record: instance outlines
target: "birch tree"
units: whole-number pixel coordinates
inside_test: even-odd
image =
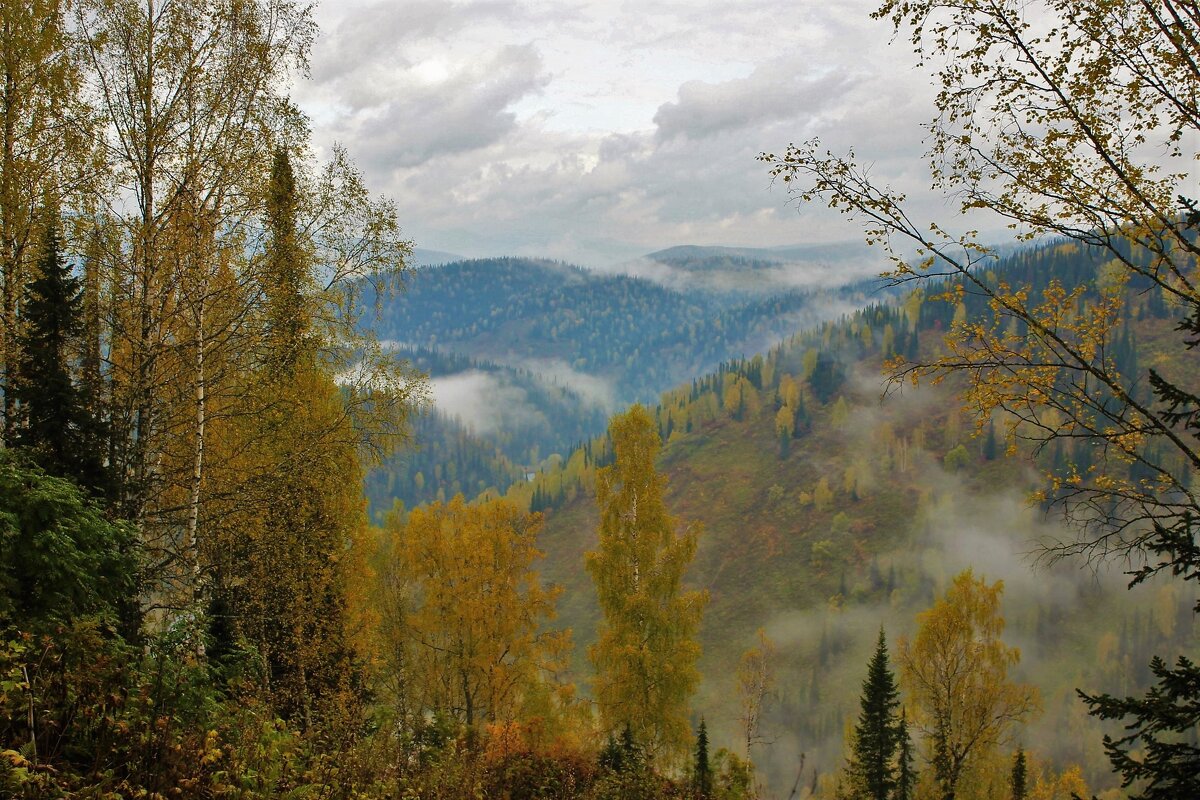
[[[596,672],[594,691],[603,728],[613,735],[628,728],[637,743],[658,758],[670,758],[685,751],[689,739],[688,700],[700,679],[695,665],[701,650],[695,636],[707,598],[706,592],[684,590],[683,576],[696,551],[700,528],[691,525],[678,532],[676,520],[667,514],[663,495],[665,481],[654,465],[661,442],[652,416],[639,404],[612,419],[609,430],[616,463],[597,471],[596,490],[600,515],[599,548],[586,556],[586,566],[595,584],[602,615],[597,641],[588,651]]]

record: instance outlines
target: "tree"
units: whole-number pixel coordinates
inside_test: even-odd
[[[913,641],[901,640],[899,657],[902,681],[915,707],[917,724],[925,735],[938,789],[944,800],[954,800],[960,779],[966,771],[1008,740],[1014,725],[1031,715],[1040,704],[1034,687],[1009,682],[1008,670],[1019,662],[1019,651],[1001,642],[1004,625],[999,606],[1004,583],[988,584],[969,569],[955,577],[946,594],[918,616],[919,629]]]
[[[1025,752],[1023,748],[1019,747],[1014,757],[1010,780],[1010,792],[1011,800],[1026,800],[1028,795],[1027,776],[1027,761]]]
[[[209,533],[200,541],[198,555],[204,571],[187,585],[200,593],[193,603],[199,614],[216,602],[229,618],[212,617],[214,623],[232,622],[233,633],[251,646],[259,661],[260,688],[277,713],[307,729],[328,704],[351,705],[362,662],[348,634],[347,587],[352,550],[366,535],[366,518],[361,497],[362,466],[340,388],[323,370],[309,366],[280,381],[268,375],[253,376],[253,396],[272,398],[271,404],[254,404],[259,413],[215,420],[211,443],[222,466],[207,477],[213,496],[205,498],[200,527]],[[236,493],[228,482],[237,481]]]
[[[1139,792],[1130,796],[1136,800],[1167,800],[1175,798],[1200,796],[1200,746],[1188,739],[1200,726],[1200,666],[1183,656],[1179,657],[1173,670],[1157,655],[1151,662],[1150,668],[1158,682],[1143,696],[1119,698],[1106,694],[1090,695],[1080,691],[1080,696],[1096,717],[1107,720],[1133,718],[1124,726],[1127,733],[1116,738],[1104,736],[1104,747],[1114,770],[1121,775],[1123,790],[1138,782]]]
[[[599,548],[587,554],[586,566],[595,584],[602,615],[597,641],[588,651],[596,672],[594,691],[603,727],[611,733],[628,726],[637,742],[652,755],[667,758],[677,755],[688,741],[687,702],[699,680],[696,664],[700,649],[695,637],[707,594],[682,589],[683,574],[696,552],[699,530],[694,526],[676,534],[676,521],[667,514],[663,498],[665,479],[655,471],[655,458],[661,444],[651,414],[640,404],[613,418],[609,430],[616,462],[596,472],[596,494],[600,513]]]
[[[792,407],[785,404],[778,409],[775,419],[775,427],[780,446],[780,459],[786,459],[790,449],[790,443],[795,431],[795,412]]]
[[[265,248],[265,267],[262,272],[263,290],[267,304],[266,358],[273,368],[289,374],[303,355],[313,356],[310,347],[306,353],[304,341],[314,320],[313,310],[307,307],[311,278],[312,256],[304,251],[299,228],[298,209],[300,195],[291,161],[286,148],[277,148],[274,154],[270,177],[267,188],[266,225],[270,235]]]
[[[179,484],[194,489],[204,438],[197,433],[212,386],[212,372],[205,360],[220,351],[246,352],[246,314],[228,313],[225,328],[209,324],[213,307],[222,302],[248,308],[241,281],[217,281],[221,267],[240,261],[263,205],[262,183],[270,161],[272,140],[304,129],[297,111],[280,91],[292,69],[303,66],[315,31],[306,6],[274,0],[157,3],[151,0],[87,1],[72,5],[72,26],[85,65],[84,94],[104,120],[95,142],[106,174],[92,185],[84,207],[105,210],[121,231],[118,251],[104,254],[111,269],[112,331],[109,364],[124,443],[117,450],[126,474],[122,502],[128,516],[140,522],[170,506],[191,514],[187,504],[159,497]],[[184,361],[172,375],[174,349],[185,341]]]
[[[8,0],[0,5],[0,79],[4,85],[0,97],[0,392],[3,396],[3,424],[0,430],[0,442],[12,445],[17,421],[13,380],[21,354],[16,340],[19,330],[19,305],[39,241],[39,206],[62,199],[76,176],[71,173],[86,159],[86,124],[78,109],[79,62],[71,57],[69,34],[63,20],[67,4],[60,0]]]
[[[62,257],[57,226],[52,222],[45,229],[36,277],[26,285],[22,305],[22,329],[17,340],[20,355],[14,373],[10,374],[12,395],[19,401],[15,443],[28,451],[39,465],[52,474],[71,479],[81,486],[101,495],[109,487],[103,460],[105,443],[76,373],[77,356],[82,325],[82,301],[80,283]]]
[[[982,454],[985,460],[990,461],[994,460],[997,456],[997,448],[998,446],[995,431],[994,421],[989,419],[987,425],[986,433],[984,443],[982,449]]]
[[[907,712],[902,709],[897,731],[898,745],[896,772],[896,784],[893,796],[894,800],[912,800],[915,796],[917,775],[914,770],[911,748],[911,738],[908,731]]]
[[[762,718],[766,708],[766,702],[775,685],[775,670],[776,646],[766,635],[764,630],[760,628],[757,633],[757,644],[742,654],[736,674],[741,711],[740,721],[747,760],[752,760],[751,748],[754,744],[764,742],[761,732]]]
[[[401,593],[388,603],[406,607],[383,636],[406,654],[410,695],[416,710],[450,715],[467,725],[521,719],[521,706],[569,654],[569,633],[544,630],[544,624],[553,618],[560,589],[543,587],[532,566],[543,554],[535,547],[542,515],[524,512],[505,499],[467,505],[460,494],[447,503],[414,508],[403,525],[394,515],[388,521],[390,541],[389,591]]]
[[[262,323],[262,338],[243,340],[255,346],[233,363],[233,379],[198,395],[194,470],[185,501],[189,542],[183,551],[193,570],[186,582],[197,613],[216,604],[233,620],[233,631],[254,646],[263,662],[264,688],[279,714],[310,726],[316,714],[333,701],[353,703],[365,656],[350,601],[355,549],[365,546],[366,520],[361,500],[365,437],[376,436],[354,407],[354,390],[334,379],[339,362],[325,354],[334,333],[318,316],[319,299],[313,287],[319,267],[296,214],[304,199],[285,150],[274,155],[263,215],[266,238],[259,267],[261,300],[250,309],[247,319]],[[208,306],[215,329],[224,329],[225,304]],[[391,398],[381,398],[381,416],[388,416]]]
[[[713,785],[713,773],[709,758],[709,743],[706,724],[702,717],[699,725],[696,738],[695,759],[693,770],[693,786],[696,796],[701,800],[707,800],[711,797]]]
[[[48,629],[83,615],[115,616],[134,587],[135,560],[131,553],[133,530],[128,524],[111,521],[77,486],[26,462],[17,452],[0,448],[0,621],[28,630]]]
[[[885,634],[881,627],[876,650],[869,664],[860,702],[860,714],[853,733],[851,758],[849,768],[855,787],[857,796],[871,800],[891,800],[898,786],[896,755],[901,742],[900,722],[896,713],[899,706],[899,693],[893,673],[889,667]]]

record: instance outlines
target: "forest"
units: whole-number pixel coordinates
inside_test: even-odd
[[[726,362],[760,350],[798,329],[830,319],[837,310],[861,305],[871,288],[861,281],[831,289],[785,290],[771,282],[777,262],[701,254],[650,254],[687,275],[707,275],[722,287],[740,283],[751,288],[740,292],[709,287],[664,285],[641,277],[599,274],[579,267],[520,259],[472,260],[417,271],[407,282],[404,293],[385,304],[371,327],[402,358],[433,379],[434,405],[413,420],[420,447],[400,450],[367,474],[367,493],[374,514],[385,511],[396,498],[409,505],[494,489],[504,492],[514,481],[542,467],[544,461],[604,432],[609,413],[633,402],[654,402],[660,393]],[[438,387],[493,396],[489,412],[462,416],[437,404]],[[757,274],[765,289],[743,278]]]
[[[890,23],[940,88],[928,127],[931,177],[964,217],[982,209],[1011,225],[1003,254],[948,224],[922,220],[841,143],[799,142],[750,164],[799,203],[823,204],[851,218],[890,266],[879,285],[776,292],[773,262],[750,250],[675,247],[652,255],[683,287],[535,259],[479,259],[416,269],[397,205],[376,193],[344,147],[319,148],[290,90],[320,36],[309,4],[283,0],[3,0],[0,24],[0,796],[18,798],[399,798],[787,800],[1183,800],[1200,796],[1200,553],[1196,541],[1200,479],[1200,198],[1193,197],[1200,4],[1049,0],[1029,19],[1006,3],[884,0],[875,16]],[[466,375],[488,403],[518,396],[538,413],[487,432],[429,406],[438,382]],[[580,376],[615,387],[606,404],[586,395]],[[538,371],[538,358],[566,364],[562,385]]]

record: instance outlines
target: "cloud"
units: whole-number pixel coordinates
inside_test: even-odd
[[[861,243],[850,242],[800,255],[794,250],[781,251],[746,248],[717,248],[707,255],[715,259],[726,257],[737,260],[725,267],[702,263],[696,268],[660,255],[641,257],[600,268],[602,272],[624,274],[645,279],[675,290],[705,291],[760,296],[792,291],[809,291],[835,288],[877,276],[888,266],[885,257]],[[746,260],[757,262],[752,268],[738,262]],[[705,251],[697,251],[693,258],[706,258]]]
[[[818,134],[837,153],[856,145],[880,179],[914,198],[916,216],[945,220],[947,205],[929,195],[920,124],[932,113],[932,89],[904,46],[889,47],[890,27],[869,17],[873,2],[854,0],[782,14],[776,3],[654,0],[636,5],[574,0],[549,5],[492,3],[406,3],[401,14],[392,4],[345,1],[318,10],[329,33],[312,54],[314,81],[297,87],[299,103],[313,116],[317,149],[339,139],[363,164],[371,186],[395,197],[406,234],[423,247],[477,256],[508,255],[548,256],[596,267],[679,243],[766,246],[857,238],[858,228],[819,206],[791,206],[782,185],[774,186],[757,155]]]
[[[519,7],[501,2],[476,2],[458,3],[435,0],[409,0],[402,4],[387,0],[358,5],[342,1],[343,13],[325,22],[313,63],[312,78],[319,85],[333,84],[343,91],[379,66],[384,68],[379,75],[396,66],[407,67],[412,63],[406,55],[406,46],[415,41],[447,38],[459,34],[465,27],[477,24],[482,20],[504,19],[518,12]],[[327,13],[333,10],[328,5],[322,9]]]
[[[486,435],[501,431],[509,431],[545,423],[544,417],[527,402],[527,396],[523,390],[504,382],[494,375],[480,370],[470,370],[429,380],[434,409],[440,413],[458,420],[477,434]]]
[[[764,123],[793,119],[799,115],[812,116],[838,100],[857,80],[840,70],[813,76],[791,59],[782,59],[758,66],[749,77],[718,83],[689,81],[680,86],[677,101],[661,105],[653,119],[660,140],[680,136],[695,139],[758,126]]]
[[[351,91],[347,96],[360,113],[347,114],[340,124],[343,135],[356,143],[355,154],[376,178],[399,169],[418,167],[440,156],[472,152],[501,141],[516,128],[517,117],[509,108],[523,96],[538,91],[547,81],[539,54],[531,45],[513,45],[502,48],[483,61],[450,66],[433,62],[433,66],[414,65],[392,75],[386,95],[381,97],[378,85],[364,93]]]
[[[559,359],[523,359],[516,361],[500,361],[509,366],[525,370],[531,373],[548,385],[565,387],[586,405],[591,405],[609,412],[617,411],[617,391],[614,382],[605,378],[575,370],[566,361]]]

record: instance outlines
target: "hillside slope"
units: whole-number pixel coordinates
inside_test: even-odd
[[[824,772],[838,765],[845,722],[852,713],[870,647],[881,623],[892,640],[913,630],[913,618],[964,567],[1006,582],[1007,640],[1021,646],[1024,656],[1018,675],[1042,688],[1046,712],[1022,737],[1061,764],[1079,763],[1101,787],[1110,778],[1100,745],[1101,730],[1075,698],[1073,688],[1125,692],[1146,684],[1149,653],[1199,652],[1190,600],[1167,582],[1127,592],[1120,569],[1094,573],[1073,562],[1035,563],[1042,544],[1072,538],[1055,513],[1026,500],[1050,459],[1084,464],[1091,456],[1086,445],[1041,455],[1041,464],[1024,454],[1006,456],[992,425],[976,432],[959,410],[953,386],[911,388],[882,400],[882,360],[899,352],[931,354],[954,315],[981,312],[969,296],[961,309],[913,297],[900,305],[872,307],[790,339],[764,356],[726,364],[715,373],[664,395],[655,411],[665,441],[660,466],[669,479],[668,504],[683,524],[704,524],[701,546],[688,580],[712,595],[702,630],[704,685],[694,705],[725,744],[737,741],[733,675],[739,657],[762,626],[780,647],[778,696],[767,726],[778,742],[755,755],[777,784],[790,783],[799,751]],[[598,613],[582,556],[596,545],[596,511],[588,487],[595,469],[608,461],[607,444],[601,437],[567,458],[562,466],[509,489],[514,500],[549,510],[542,538],[545,578],[565,586],[559,620],[576,631],[578,667],[586,675],[586,644],[593,639]],[[1128,318],[1116,338],[1123,369],[1200,369],[1200,361],[1165,349],[1173,323],[1159,299],[1132,288]],[[1047,248],[1014,256],[1001,267],[1012,278],[1081,280],[1098,273],[1099,258]],[[786,404],[795,411],[781,422],[778,409]]]
[[[432,378],[434,409],[415,424],[419,451],[402,452],[372,472],[366,484],[374,515],[398,499],[410,505],[460,493],[474,495],[489,487],[504,492],[513,480],[603,431],[607,414],[631,402],[653,400],[661,391],[732,358],[764,349],[797,329],[821,322],[865,302],[871,287],[858,283],[820,291],[798,291],[794,285],[774,285],[771,291],[715,291],[696,275],[747,287],[760,286],[752,279],[780,267],[777,261],[711,264],[712,248],[671,254],[672,263],[693,277],[674,287],[639,276],[597,273],[561,263],[530,259],[483,259],[417,269],[405,293],[383,303],[375,332]]]

